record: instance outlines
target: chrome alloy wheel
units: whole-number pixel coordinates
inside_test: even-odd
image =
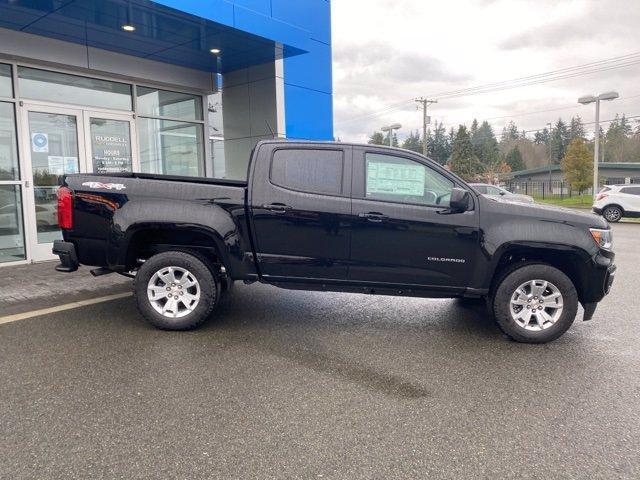
[[[610,207],[605,210],[605,214],[604,215],[607,220],[611,222],[616,222],[620,220],[621,216],[621,212],[618,208],[614,207]]]
[[[189,314],[196,308],[200,300],[201,292],[199,283],[193,274],[182,267],[170,266],[161,269],[154,273],[148,284],[147,291],[148,300],[154,309],[162,315],[168,318],[179,318]]]
[[[554,325],[562,314],[563,308],[563,297],[558,288],[553,284],[544,280],[531,280],[520,285],[511,296],[510,305],[510,313],[513,320],[521,327],[530,331],[542,331]]]

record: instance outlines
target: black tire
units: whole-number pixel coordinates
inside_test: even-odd
[[[134,293],[138,309],[144,318],[151,324],[157,328],[165,330],[186,330],[193,329],[199,326],[209,318],[218,302],[220,295],[220,284],[213,272],[198,258],[190,254],[179,251],[170,251],[155,255],[147,260],[138,271],[135,278]],[[200,290],[200,297],[194,309],[183,316],[175,318],[163,315],[154,308],[147,294],[148,285],[155,273],[167,267],[177,267],[187,270],[197,280]]]
[[[621,208],[616,205],[611,205],[606,207],[605,207],[602,213],[603,217],[610,223],[615,223],[619,221],[623,216],[623,212]]]
[[[569,329],[576,317],[578,305],[578,297],[575,287],[570,279],[562,272],[556,268],[545,264],[535,263],[523,265],[506,273],[499,282],[492,298],[492,310],[499,328],[509,337],[517,342],[530,343],[546,343],[557,339]],[[542,330],[536,331],[528,330],[521,326],[512,318],[510,309],[512,296],[519,286],[531,280],[544,280],[556,286],[562,295],[563,301],[563,308],[560,316],[554,324]]]

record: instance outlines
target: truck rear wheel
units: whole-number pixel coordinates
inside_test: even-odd
[[[561,271],[551,266],[543,264],[528,264],[512,271],[502,278],[495,291],[492,301],[493,312],[499,328],[513,340],[526,343],[544,343],[557,339],[569,329],[575,319],[578,303],[578,296],[572,281]]]
[[[135,277],[135,296],[138,309],[148,322],[158,328],[168,330],[186,330],[198,327],[210,316],[218,301],[220,294],[220,285],[215,275],[201,260],[190,254],[178,251],[169,251],[152,256],[141,267]]]

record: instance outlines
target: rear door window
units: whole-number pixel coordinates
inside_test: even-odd
[[[622,193],[634,195],[639,195],[640,197],[640,187],[625,187],[620,190],[621,192]]]
[[[343,193],[343,181],[344,155],[342,150],[316,149],[279,149],[274,152],[271,164],[270,175],[271,183],[287,189],[309,193],[332,195],[339,195]]]

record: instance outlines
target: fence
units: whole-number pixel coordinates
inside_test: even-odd
[[[542,199],[553,198],[561,198],[583,195],[594,195],[591,187],[585,191],[580,192],[572,188],[568,182],[562,181],[551,181],[551,185],[548,181],[508,181],[505,188],[513,193],[523,194]]]
[[[550,181],[506,181],[505,188],[513,193],[529,195],[535,198],[545,199],[558,198],[569,198],[574,196],[585,195],[593,196],[593,189],[589,188],[580,192],[572,188],[568,182],[558,180]],[[602,180],[602,185],[608,185],[630,183],[634,184],[636,183],[640,184],[640,178],[633,178],[629,179],[621,178],[607,178]]]

